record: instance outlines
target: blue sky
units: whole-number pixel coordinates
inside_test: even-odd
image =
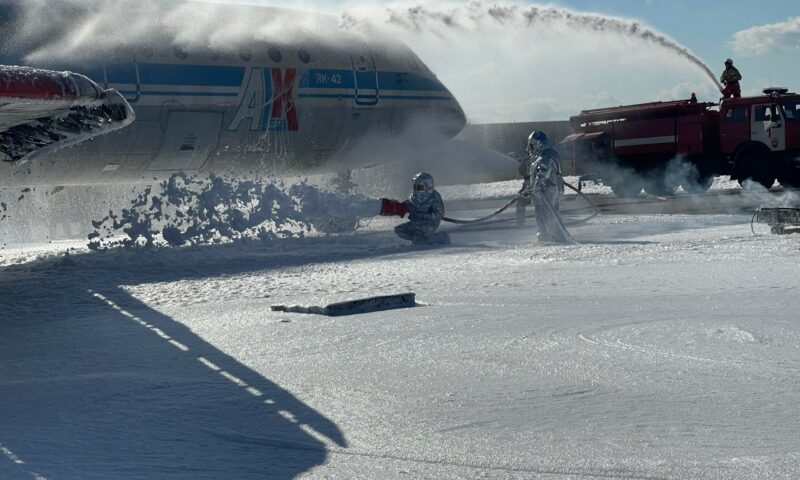
[[[771,74],[773,81],[800,90],[800,32],[795,32],[793,50],[755,56],[741,54],[732,49],[731,43],[736,33],[753,27],[781,23],[793,17],[800,17],[800,0],[560,0],[557,4],[574,10],[589,11],[618,16],[639,18],[691,49],[714,68],[720,68],[725,58],[732,57],[749,79],[757,79]]]

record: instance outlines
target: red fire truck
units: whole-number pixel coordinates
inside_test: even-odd
[[[729,175],[747,188],[751,181],[769,188],[778,179],[783,185],[800,187],[800,96],[780,88],[764,89],[764,96],[723,100],[719,103],[698,103],[694,96],[690,100],[650,103],[584,111],[570,119],[576,132],[563,140],[563,146],[572,152],[577,173],[584,179],[601,180],[620,196],[637,196],[643,189],[650,194],[661,195],[673,193],[680,186],[691,192],[707,191],[716,175]]]

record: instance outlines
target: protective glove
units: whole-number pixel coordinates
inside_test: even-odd
[[[408,212],[407,205],[403,202],[385,198],[381,200],[382,204],[381,211],[381,216],[398,216],[402,218],[406,216]]]

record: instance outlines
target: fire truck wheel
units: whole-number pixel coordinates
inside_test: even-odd
[[[739,157],[736,163],[736,170],[740,185],[746,189],[753,187],[753,183],[758,184],[769,190],[775,182],[776,177],[769,162],[769,156],[756,149],[750,149],[743,152]]]

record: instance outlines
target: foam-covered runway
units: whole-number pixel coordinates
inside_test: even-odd
[[[0,409],[5,413],[0,436],[0,477],[17,479],[162,478],[704,478],[794,478],[800,475],[800,324],[791,306],[798,287],[799,237],[751,234],[750,215],[720,215],[606,215],[570,228],[581,246],[544,246],[533,243],[534,228],[515,229],[510,222],[449,230],[453,247],[413,249],[392,235],[393,219],[377,219],[354,234],[166,250],[89,252],[74,242],[11,247],[1,253]],[[271,304],[311,304],[320,298],[345,299],[415,291],[420,308],[330,318],[270,311]]]

